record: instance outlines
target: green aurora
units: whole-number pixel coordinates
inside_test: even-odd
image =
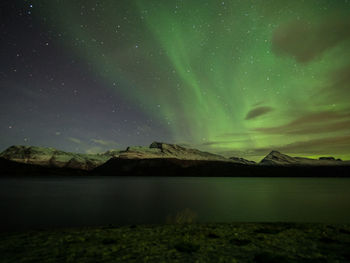
[[[197,148],[232,155],[248,156],[253,159],[265,154],[268,150],[277,149],[289,154],[312,156],[331,154],[346,159],[350,159],[350,109],[349,105],[350,69],[350,2],[337,0],[283,1],[279,0],[259,1],[200,1],[196,0],[160,1],[151,0],[129,1],[79,1],[64,0],[38,2],[40,16],[50,16],[54,23],[45,25],[52,29],[52,33],[67,48],[72,50],[92,66],[104,83],[131,104],[168,128],[171,133],[173,142],[187,144]]]

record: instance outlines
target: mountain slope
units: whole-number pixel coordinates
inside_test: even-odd
[[[115,151],[110,151],[106,153],[102,154],[83,154],[66,152],[62,151],[52,148],[48,148],[32,146],[11,146],[1,153],[0,156],[5,159],[22,163],[53,167],[61,167],[79,169],[86,170],[90,170],[104,163],[109,159],[118,153]]]
[[[79,169],[75,169],[63,167],[63,168],[48,166],[39,165],[19,162],[13,161],[0,157],[0,177],[3,176],[50,176],[54,175],[63,176],[75,176],[88,175],[90,171]]]
[[[85,170],[91,170],[105,163],[111,158],[130,159],[135,159],[174,158],[182,160],[197,160],[220,161],[241,164],[245,164],[250,161],[239,158],[228,159],[219,155],[201,151],[200,150],[187,148],[174,144],[169,144],[157,142],[153,142],[149,147],[139,146],[132,146],[123,151],[114,150],[110,150],[104,153],[98,154],[87,154],[73,153],[62,151],[52,148],[48,148],[33,146],[12,146],[8,148],[0,154],[0,157],[9,160],[22,163],[38,165],[50,167],[71,168]]]
[[[336,159],[332,157],[321,157],[318,159],[313,159],[301,157],[292,157],[288,155],[280,153],[281,152],[275,151],[271,151],[267,156],[263,158],[259,164],[262,165],[270,165],[274,166],[287,165],[306,165],[321,166],[325,165],[329,166],[336,165],[350,165],[350,161],[343,161],[339,159]]]
[[[202,151],[196,149],[186,148],[182,146],[174,144],[170,144],[159,142],[153,142],[149,147],[145,147],[139,146],[129,147],[124,151],[119,154],[119,158],[130,159],[163,158],[175,158],[183,160],[210,160],[231,161],[223,156]]]

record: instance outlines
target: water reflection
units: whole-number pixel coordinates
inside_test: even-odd
[[[1,178],[0,183],[0,223],[2,228],[17,227],[50,226],[70,226],[116,224],[131,224],[177,222],[181,223],[192,222],[242,222],[253,221],[336,222],[341,223],[350,222],[350,179],[344,178],[165,178],[149,177],[145,178],[135,177],[130,178],[106,177],[35,177],[37,178]]]
[[[173,216],[174,215],[168,215],[166,219],[166,223],[171,224],[188,224],[195,223],[198,215],[197,214],[197,213],[192,210],[188,208],[185,209],[178,212]]]

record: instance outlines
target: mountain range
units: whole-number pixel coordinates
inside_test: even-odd
[[[299,157],[292,157],[281,153],[277,151],[272,151],[258,163],[238,157],[233,157],[227,158],[220,155],[184,147],[176,144],[170,144],[158,142],[153,142],[149,147],[139,146],[134,146],[128,147],[124,150],[110,150],[104,153],[92,154],[86,154],[66,152],[52,148],[48,148],[33,146],[12,146],[8,148],[0,154],[0,171],[10,173],[16,170],[15,174],[27,171],[36,171],[50,173],[50,171],[61,172],[65,171],[70,173],[79,171],[81,173],[107,175],[173,175],[171,176],[184,175],[224,176],[236,176],[240,175],[245,176],[271,176],[269,175],[277,176],[281,173],[290,175],[292,170],[301,170],[313,173],[324,174],[327,168],[331,174],[337,169],[339,174],[340,170],[345,172],[345,174],[349,171],[350,161],[344,161],[330,157],[322,157],[318,159],[314,159]]]

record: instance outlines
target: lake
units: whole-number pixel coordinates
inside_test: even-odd
[[[172,222],[185,213],[197,222],[312,222],[339,223],[350,223],[350,178],[227,178],[145,177],[2,177],[0,181],[0,224],[2,229],[20,229],[57,226],[61,227],[117,224],[140,224]]]

